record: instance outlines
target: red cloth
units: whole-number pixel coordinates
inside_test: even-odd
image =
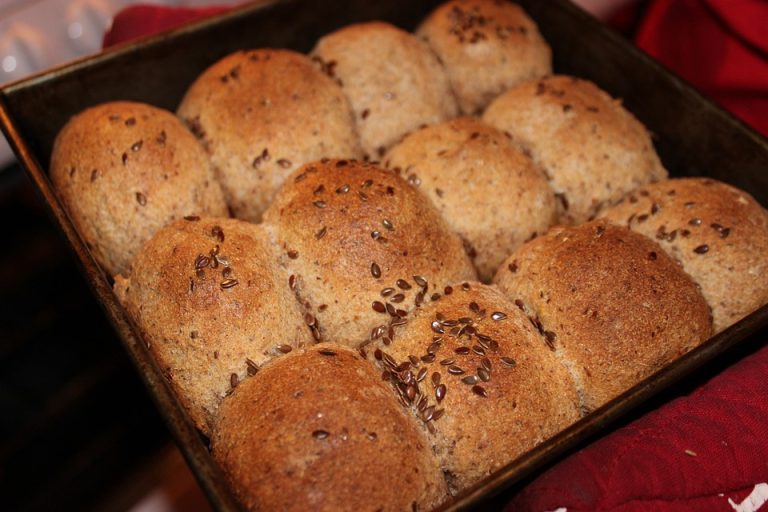
[[[676,511],[730,511],[729,498],[740,504],[756,484],[768,481],[768,348],[764,348],[722,373],[687,397],[678,399],[594,443],[550,469],[513,499],[508,510],[553,511],[563,506],[568,512],[606,510],[625,512],[653,510]],[[762,0],[657,0],[651,2],[637,35],[637,44],[698,88],[768,135],[768,1]],[[223,8],[189,9],[137,6],[126,9],[116,16],[112,29],[104,37],[105,46],[168,29],[222,10]]]

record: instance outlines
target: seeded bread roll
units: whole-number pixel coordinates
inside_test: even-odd
[[[483,115],[483,120],[511,134],[515,141],[530,152],[535,162],[543,168],[559,200],[560,223],[577,224],[593,218],[601,208],[619,200],[627,193],[641,186],[666,178],[667,174],[654,149],[648,132],[634,116],[622,107],[621,102],[613,99],[591,82],[573,77],[559,75],[527,82],[514,87],[494,100]]]
[[[304,163],[324,157],[359,157],[360,151],[350,105],[338,85],[319,70],[306,56],[288,50],[260,49],[234,53],[222,59],[209,68],[191,85],[178,109],[178,113],[202,142],[208,153],[223,187],[227,201],[236,217],[257,222],[287,175]]]
[[[596,221],[574,227],[554,227],[546,234],[526,244],[508,258],[494,279],[504,293],[528,314],[561,359],[569,368],[583,394],[583,408],[588,412],[624,391],[708,338],[712,333],[712,319],[710,309],[693,280],[655,242],[629,230],[603,221]]]
[[[457,115],[458,108],[446,75],[437,58],[425,43],[411,34],[384,22],[370,22],[347,26],[320,39],[311,54],[319,61],[328,74],[340,83],[353,108],[363,150],[370,159],[377,159],[383,155],[386,149],[400,140],[404,135],[422,125],[441,122]]]
[[[73,222],[98,261],[110,276],[125,271],[142,244],[163,226],[186,215],[192,214],[226,216],[227,211],[220,187],[213,177],[206,155],[195,139],[173,114],[146,104],[127,102],[109,102],[87,109],[69,120],[56,137],[51,158],[50,177]]]
[[[630,194],[618,205],[605,211],[600,215],[612,222],[626,226],[657,241],[668,254],[682,263],[683,268],[699,285],[713,312],[715,331],[719,332],[768,302],[768,213],[749,194],[726,184],[707,178],[685,178],[663,181],[643,188]]]
[[[212,441],[214,456],[223,468],[238,496],[247,510],[317,511],[368,510],[394,511],[411,510],[430,510],[446,497],[445,483],[424,434],[405,413],[373,367],[357,353],[338,345],[322,344],[274,361],[253,377],[246,380],[224,401]]]
[[[451,492],[455,494],[493,472],[577,420],[579,416],[578,394],[570,374],[548,347],[545,339],[522,312],[493,287],[467,282],[446,288],[442,299],[417,310],[406,325],[396,330],[394,340],[377,340],[375,350],[367,349],[368,356],[378,360],[401,405],[409,408],[430,432],[429,439],[440,460]]]
[[[457,97],[461,111],[466,114],[478,114],[497,96],[509,88],[523,81],[542,77],[552,73],[552,51],[539,32],[536,24],[520,7],[510,2],[495,0],[451,0],[436,8],[422,23],[415,33],[427,42],[444,64],[451,86]]]
[[[115,293],[135,322],[162,370],[195,423],[205,433],[209,432],[220,401],[236,383],[273,356],[289,352],[292,348],[312,341],[297,304],[288,288],[286,277],[281,274],[268,252],[268,240],[260,227],[232,219],[192,218],[178,221],[159,231],[144,247],[132,264],[130,278],[116,277]]]
[[[318,338],[354,346],[367,339],[372,332],[386,332],[390,323],[402,320],[417,302],[427,301],[449,283],[464,279],[475,279],[475,273],[458,236],[451,231],[427,199],[392,172],[359,161],[332,160],[308,164],[290,177],[265,215],[265,223],[275,234],[279,260],[291,277],[292,286],[311,318],[310,322]]]
[[[386,155],[385,165],[402,171],[408,182],[415,186],[429,198],[449,224],[464,240],[481,279],[489,282],[502,261],[525,241],[547,230],[556,220],[555,198],[542,171],[512,143],[504,133],[474,118],[464,117],[424,128],[408,136]]]

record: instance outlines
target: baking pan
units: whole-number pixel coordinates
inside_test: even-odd
[[[100,102],[119,99],[141,101],[174,111],[189,83],[210,64],[238,48],[281,47],[307,52],[319,37],[351,22],[380,19],[410,30],[440,1],[418,0],[392,0],[385,2],[346,0],[319,2],[312,0],[273,0],[252,4],[186,27],[135,42],[13,84],[0,89],[0,123],[12,146],[73,251],[86,278],[117,332],[200,484],[218,511],[240,510],[207,449],[207,441],[196,430],[170,390],[136,330],[111,291],[111,280],[102,272],[56,196],[46,173],[55,134],[72,115]],[[521,0],[521,4],[536,21],[553,50],[555,71],[590,79],[623,102],[652,132],[661,158],[672,176],[711,176],[748,191],[764,206],[768,203],[768,141],[714,105],[619,36],[565,0]],[[514,461],[442,507],[446,511],[488,506],[492,499],[596,436],[640,407],[685,377],[720,370],[729,358],[760,346],[768,339],[768,307],[764,307],[549,440]]]

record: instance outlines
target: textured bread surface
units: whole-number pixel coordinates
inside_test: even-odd
[[[295,290],[306,310],[314,316],[313,324],[323,339],[355,346],[369,338],[373,331],[386,328],[390,323],[403,320],[418,301],[427,301],[447,284],[460,280],[477,278],[458,236],[452,232],[428,200],[394,173],[359,161],[330,160],[306,165],[291,176],[265,215],[265,224],[275,236],[274,248],[279,251],[278,258],[295,283]]]
[[[724,183],[708,178],[683,178],[663,181],[640,189],[630,194],[618,205],[604,211],[601,216],[614,223],[628,227],[657,241],[668,254],[680,262],[685,270],[699,285],[713,312],[715,331],[721,331],[768,302],[768,212],[747,193]]]
[[[510,134],[518,144],[529,151],[534,161],[542,167],[559,199],[560,223],[577,224],[592,219],[600,209],[618,201],[627,193],[641,186],[666,178],[667,174],[656,153],[649,134],[642,124],[616,100],[589,81],[562,75],[557,75],[522,83],[508,90],[491,103],[483,115],[483,120]]]
[[[466,114],[479,114],[494,98],[509,88],[523,81],[542,77],[552,73],[552,51],[541,35],[534,21],[517,5],[507,1],[491,0],[453,0],[438,6],[418,27],[416,34],[427,42],[444,64],[451,86],[456,95],[461,111]]]
[[[462,117],[416,131],[390,150],[384,160],[386,166],[400,171],[407,181],[426,195],[437,208],[450,227],[462,237],[468,248],[481,280],[490,281],[501,262],[525,241],[546,231],[557,220],[555,197],[542,171],[502,132],[474,118]]]
[[[429,432],[429,440],[441,461],[451,492],[457,493],[480,480],[577,420],[579,416],[579,402],[576,387],[568,371],[548,347],[545,339],[520,310],[494,287],[465,282],[446,289],[442,298],[417,310],[407,324],[397,329],[393,340],[377,340],[374,350],[365,347],[369,357],[379,363],[392,387],[392,391]]]
[[[283,49],[259,49],[234,53],[218,61],[199,76],[187,91],[178,109],[178,113],[204,145],[221,183],[228,203],[236,217],[257,222],[287,175],[304,163],[324,157],[360,157],[359,144],[349,103],[337,84],[318,69],[305,55]]]
[[[204,218],[199,220],[180,220],[159,231],[144,247],[132,264],[130,277],[117,276],[114,291],[137,325],[155,358],[193,420],[202,431],[208,433],[221,400],[237,382],[270,358],[313,341],[287,281],[268,251],[268,241],[261,228],[235,219]]]
[[[653,241],[626,228],[615,226],[605,221],[594,221],[575,227],[557,227],[523,246],[506,260],[494,279],[504,293],[528,314],[561,359],[570,369],[583,393],[583,406],[586,412],[594,409],[642,380],[707,339],[712,333],[712,318],[710,309],[693,280]]]
[[[247,510],[324,511],[379,510],[383,511],[430,510],[446,497],[445,483],[424,434],[405,413],[374,368],[358,354],[342,346],[325,343],[276,360],[238,386],[230,397],[225,399],[212,441],[214,457],[218,460]]]
[[[163,226],[186,215],[205,215],[226,216],[227,211],[220,187],[213,177],[206,155],[195,139],[172,113],[146,104],[122,101],[106,103],[87,109],[69,120],[56,137],[51,158],[50,177],[73,222],[98,261],[110,275],[124,272],[142,244]]]
[[[387,148],[399,141],[404,135],[420,126],[444,121],[458,114],[458,107],[444,70],[434,54],[425,43],[411,34],[385,22],[370,22],[347,26],[321,38],[312,51],[312,55],[321,62],[326,72],[340,83],[353,108],[363,151],[372,161],[381,157]]]

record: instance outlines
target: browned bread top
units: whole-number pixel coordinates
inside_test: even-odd
[[[605,211],[602,216],[615,223],[626,226],[657,241],[666,252],[682,263],[684,269],[699,285],[713,312],[715,331],[720,331],[768,302],[768,212],[748,194],[729,185],[709,178],[684,178],[663,181],[640,189],[630,194],[618,205]]]
[[[592,410],[635,384],[708,338],[712,332],[712,318],[710,309],[693,280],[653,241],[628,229],[615,226],[605,221],[594,221],[580,226],[552,228],[548,233],[524,245],[509,257],[494,279],[504,293],[528,314],[563,361],[567,363],[583,392],[585,410]]]
[[[222,59],[203,72],[189,88],[178,109],[178,114],[200,139],[207,150],[223,187],[226,198],[236,217],[257,222],[287,175],[304,163],[324,157],[360,157],[359,145],[349,104],[338,85],[318,69],[305,55],[283,49],[259,49],[234,53]]]
[[[427,42],[440,58],[446,69],[452,88],[456,95],[462,112],[466,114],[478,114],[497,96],[517,83],[551,74],[551,49],[540,33],[534,21],[517,5],[507,1],[491,0],[452,0],[439,5],[418,27],[416,34]]]
[[[425,43],[411,34],[385,22],[367,22],[348,26],[320,38],[311,54],[321,62],[326,72],[340,83],[353,108],[363,150],[370,159],[380,158],[386,149],[401,139],[404,135],[422,125],[437,123],[458,115],[458,109],[445,72],[437,58]]]
[[[359,161],[331,160],[306,165],[291,176],[265,215],[265,225],[273,232],[281,263],[294,278],[295,289],[299,297],[312,312],[324,339],[354,346],[368,338],[373,330],[406,316],[415,303],[427,301],[445,285],[459,280],[475,278],[475,273],[458,236],[451,231],[428,200],[394,173]]]
[[[533,158],[549,176],[551,185],[560,200],[560,222],[571,224],[584,222],[594,217],[601,208],[619,200],[625,194],[638,187],[668,177],[654,149],[649,134],[641,123],[617,101],[589,81],[561,74],[518,84],[494,100],[483,115],[485,121],[511,134],[515,141],[531,152]]]
[[[124,272],[142,244],[164,225],[188,214],[226,216],[227,211],[220,187],[213,177],[206,155],[195,139],[172,113],[146,104],[122,101],[105,103],[88,109],[70,119],[56,137],[51,158],[50,177],[73,222],[98,261],[110,275]]]
[[[455,493],[471,485],[572,423],[579,418],[579,402],[576,388],[568,371],[548,347],[545,339],[518,308],[493,287],[466,281],[446,289],[441,299],[417,310],[406,325],[397,329],[393,340],[378,341],[374,348],[365,348],[369,358],[377,361],[402,404],[409,407],[430,433],[429,440],[439,457],[451,491]]]
[[[313,340],[287,282],[269,253],[267,239],[261,228],[235,219],[194,218],[181,220],[162,229],[146,244],[133,262],[129,279],[117,276],[115,284],[116,294],[135,322],[162,370],[197,426],[205,432],[209,431],[219,403],[235,384],[267,360]]]
[[[411,134],[389,151],[384,160],[386,166],[400,171],[407,181],[426,195],[437,208],[453,230],[461,236],[469,248],[469,252],[482,280],[490,281],[501,262],[526,240],[547,230],[556,221],[556,208],[554,195],[542,171],[502,132],[474,118],[460,117],[444,123],[429,126]]]
[[[409,510],[430,510],[446,496],[444,480],[424,434],[406,414],[373,367],[355,352],[334,344],[322,344],[276,360],[239,385],[231,396],[224,401],[212,441],[214,456],[221,465],[247,510],[321,511],[366,510],[396,511]]]

